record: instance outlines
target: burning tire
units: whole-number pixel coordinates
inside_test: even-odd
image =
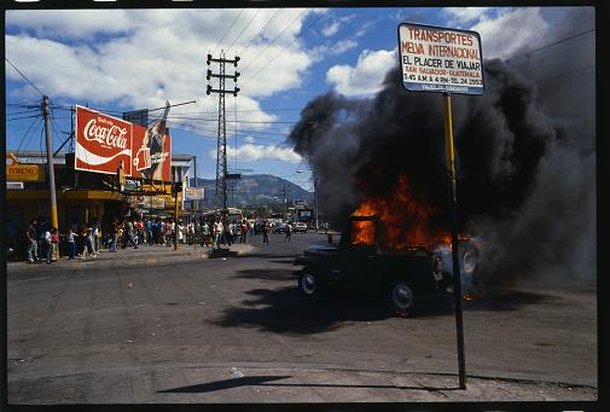
[[[392,283],[390,287],[390,301],[391,307],[394,311],[404,315],[411,311],[414,307],[415,303],[415,295],[413,290],[410,285],[403,281],[397,281]]]
[[[306,297],[312,299],[319,297],[321,293],[321,289],[323,289],[321,280],[319,275],[315,271],[308,267],[306,267],[301,273],[298,278],[298,288],[301,294]]]

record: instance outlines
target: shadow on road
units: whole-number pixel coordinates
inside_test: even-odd
[[[240,305],[225,310],[219,319],[210,322],[223,327],[250,326],[277,333],[310,334],[335,330],[350,322],[369,322],[383,320],[393,317],[403,317],[405,321],[442,316],[454,316],[454,303],[452,295],[437,297],[430,301],[420,303],[416,311],[405,316],[393,312],[388,308],[386,296],[362,290],[337,288],[329,291],[315,300],[310,300],[299,294],[296,279],[290,269],[249,269],[238,271],[237,278],[256,278],[268,281],[292,281],[294,285],[254,289],[244,292],[245,296]],[[551,297],[537,293],[502,289],[490,291],[486,294],[472,301],[464,302],[463,308],[464,312],[473,311],[509,311],[516,310],[525,305],[537,304]]]
[[[158,391],[156,393],[205,393],[247,386],[272,387],[284,387],[323,388],[348,388],[379,389],[420,390],[431,391],[445,391],[462,390],[458,386],[448,387],[412,386],[387,385],[379,384],[341,384],[325,383],[321,384],[317,383],[278,383],[273,381],[291,378],[293,376],[250,376],[212,382]]]
[[[233,307],[226,310],[220,319],[212,322],[222,327],[251,326],[278,333],[311,334],[334,330],[340,327],[344,322],[363,321],[374,321],[386,319],[392,315],[375,299],[348,291],[339,290],[316,301],[310,301],[299,295],[296,285],[270,289],[255,289],[245,292],[250,298],[245,299],[239,307]],[[263,276],[276,276],[273,270]],[[262,275],[261,271],[257,271],[258,275]]]

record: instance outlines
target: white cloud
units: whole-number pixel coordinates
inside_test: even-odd
[[[327,82],[333,85],[338,92],[347,96],[362,96],[374,94],[382,88],[382,82],[388,70],[389,70],[397,64],[396,55],[394,50],[379,50],[375,51],[365,50],[359,56],[355,67],[347,65],[337,65],[332,67],[327,71],[326,78]]]
[[[227,146],[227,156],[232,159],[236,157],[241,162],[250,162],[267,160],[288,162],[291,163],[299,163],[303,159],[290,148],[276,146],[258,145],[248,143],[238,147],[236,151],[235,147]],[[211,149],[208,153],[210,158],[215,159],[216,157],[216,151]]]
[[[497,58],[508,58],[513,54],[525,49],[536,47],[548,29],[548,25],[541,16],[540,9],[536,7],[525,7],[527,8],[508,9],[501,13],[496,18],[484,18],[470,29],[480,32],[484,59]]]
[[[25,30],[32,31],[39,37],[72,38],[79,39],[88,38],[97,33],[114,34],[127,32],[131,25],[131,21],[126,11],[120,10],[112,10],[103,12],[92,10],[73,10],[68,13],[63,10],[6,10],[6,24]]]
[[[337,33],[338,32],[341,25],[338,21],[336,21],[322,28],[321,32],[325,37],[329,37]]]
[[[166,100],[177,102],[202,98],[205,94],[206,53],[211,52],[216,58],[224,48],[229,59],[239,52],[241,59],[237,70],[243,73],[238,82],[240,89],[240,104],[250,105],[253,100],[300,86],[303,74],[314,61],[304,50],[298,36],[306,16],[322,12],[316,9],[280,9],[275,19],[270,20],[277,10],[267,9],[244,9],[228,9],[216,9],[68,10],[9,10],[6,15],[5,49],[7,58],[25,72],[31,80],[54,98],[79,102],[85,101],[98,104],[118,104],[126,109],[161,106]],[[220,44],[219,40],[229,25],[239,14],[239,18]],[[6,72],[11,79],[20,80],[10,68]],[[227,65],[227,74],[236,69]],[[227,88],[233,88],[232,81],[227,81]],[[30,87],[23,83],[23,91]],[[218,71],[218,65],[210,67]],[[227,95],[228,104],[232,97]]]
[[[447,7],[442,9],[442,14],[446,15],[449,19],[447,23],[448,26],[457,26],[459,27],[465,24],[471,24],[480,20],[483,19],[490,8],[486,7]]]

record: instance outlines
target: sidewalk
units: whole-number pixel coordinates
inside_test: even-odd
[[[234,244],[230,247],[224,246],[219,250],[214,250],[210,248],[184,244],[180,244],[175,251],[173,246],[141,245],[136,249],[130,247],[111,252],[107,249],[101,249],[99,255],[93,258],[86,258],[78,257],[74,260],[69,260],[66,256],[52,263],[38,262],[31,264],[25,261],[7,262],[7,272],[12,273],[26,271],[32,273],[51,271],[81,270],[93,267],[118,267],[161,264],[189,260],[199,260],[211,258],[237,256],[250,252],[254,247],[249,244]]]

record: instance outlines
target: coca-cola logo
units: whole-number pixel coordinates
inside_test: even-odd
[[[127,148],[127,137],[126,137],[128,130],[102,118],[93,118],[87,122],[83,129],[84,137],[87,141],[97,141],[101,145],[123,149]]]

